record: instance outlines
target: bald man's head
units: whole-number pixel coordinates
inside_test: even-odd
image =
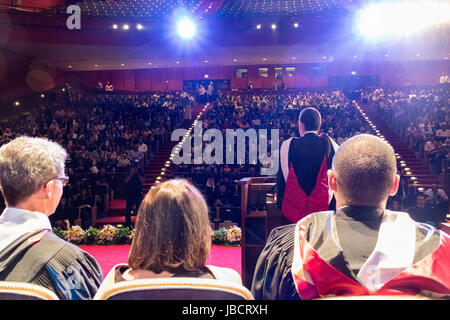
[[[333,169],[336,181],[337,190],[345,200],[345,204],[376,206],[386,201],[392,191],[397,169],[394,151],[387,143],[375,136],[365,134],[361,134],[349,139],[340,146],[333,159]]]

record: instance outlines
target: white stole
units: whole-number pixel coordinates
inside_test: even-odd
[[[378,238],[375,248],[362,267],[357,275],[363,285],[370,291],[374,291],[380,288],[387,282],[393,278],[402,271],[412,265],[415,252],[415,243],[416,229],[415,222],[411,219],[407,213],[399,212],[386,211],[379,229]]]

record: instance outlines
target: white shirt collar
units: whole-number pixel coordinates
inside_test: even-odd
[[[10,207],[4,209],[4,210],[0,217],[0,251],[2,250],[15,240],[27,233],[44,229],[51,230],[52,228],[48,216],[43,213]]]

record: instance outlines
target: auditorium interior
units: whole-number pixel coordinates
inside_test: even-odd
[[[160,184],[173,179],[184,179],[198,188],[206,201],[212,237],[210,263],[229,267],[240,274],[247,299],[252,299],[250,292],[258,259],[273,229],[288,224],[277,201],[277,178],[282,142],[299,135],[298,122],[300,112],[307,107],[317,108],[321,116],[320,133],[326,134],[339,145],[360,134],[375,135],[394,149],[400,182],[398,194],[388,197],[387,209],[409,213],[418,208],[421,196],[438,218],[427,221],[440,232],[450,234],[449,196],[450,192],[450,7],[447,1],[302,0],[0,0],[0,147],[20,136],[44,137],[61,145],[69,154],[65,166],[68,182],[55,213],[49,217],[54,232],[93,255],[102,266],[104,276],[114,264],[127,262],[140,202],[131,202],[131,192],[136,189],[143,198]],[[103,231],[127,234],[115,242],[98,236]],[[130,186],[129,174],[137,171],[143,178],[138,187]],[[228,142],[228,131],[245,133],[242,144],[232,138]],[[0,194],[0,210],[7,206]],[[76,238],[77,231],[83,233],[83,240]],[[266,149],[261,151],[262,140],[266,141]],[[444,196],[432,198],[437,191]]]

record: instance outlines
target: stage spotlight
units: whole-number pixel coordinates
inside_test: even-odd
[[[20,102],[19,101],[15,101],[15,106],[20,106]]]
[[[294,23],[293,27],[294,25],[294,28],[298,28],[299,24],[298,23]]]
[[[123,26],[123,30],[129,30],[129,28],[130,28],[128,24],[124,24]]]
[[[136,28],[138,29],[136,30],[143,30],[143,25],[141,24],[137,24]]]
[[[447,12],[450,12],[450,3],[442,1],[428,0],[419,0],[421,1],[384,2],[371,4],[366,7],[361,9],[356,17],[358,31],[364,36],[368,38],[393,37],[403,37],[418,33],[431,27],[450,22],[450,17]]]
[[[190,19],[186,17],[183,17],[178,21],[176,31],[177,29],[177,33],[180,38],[186,40],[191,39],[196,35],[197,29],[196,24]]]
[[[272,24],[271,27],[272,30],[274,30],[278,27],[277,26],[276,24]]]
[[[261,29],[261,24],[258,24],[256,27],[256,29],[259,29],[257,30]]]
[[[118,29],[118,25],[116,24],[114,24],[113,27],[113,29],[116,29],[114,30]]]

